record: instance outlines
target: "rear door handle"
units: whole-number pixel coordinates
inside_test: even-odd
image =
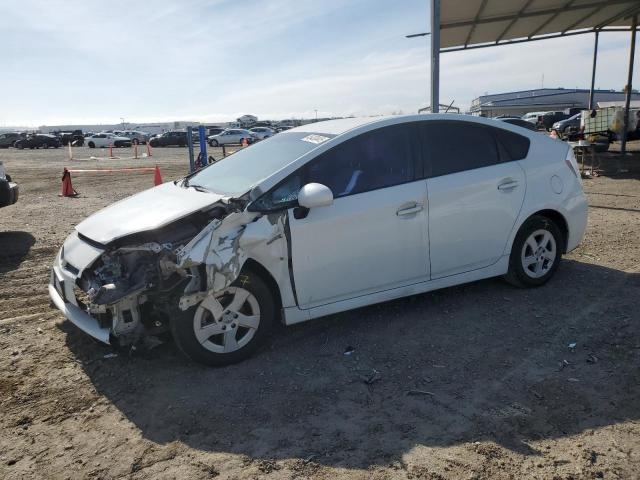
[[[404,208],[397,210],[396,214],[399,216],[414,214],[419,212],[423,210],[423,205],[419,204],[413,204],[415,205],[405,208]]]
[[[497,189],[503,191],[509,191],[514,189],[519,186],[519,182],[511,179],[507,179],[499,183]]]

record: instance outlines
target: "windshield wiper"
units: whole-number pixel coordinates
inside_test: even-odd
[[[186,180],[185,183],[185,188],[193,188],[198,191],[203,192],[211,192],[211,190],[201,185],[193,184],[189,184]]]

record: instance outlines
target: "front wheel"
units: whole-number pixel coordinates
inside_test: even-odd
[[[250,356],[265,340],[271,328],[275,315],[273,296],[269,288],[258,275],[252,273],[243,274],[228,288],[205,298],[200,304],[187,310],[171,320],[171,331],[176,344],[185,355],[196,362],[212,366],[221,366],[238,362]]]
[[[217,140],[213,140],[209,141],[210,148],[211,147],[218,147],[218,145],[219,145]]]
[[[564,238],[558,226],[551,220],[545,217],[536,215],[527,220],[522,226],[515,238],[509,260],[509,270],[505,277],[507,281],[518,287],[531,287],[543,285],[551,278],[558,266],[561,259],[564,242]]]
[[[95,143],[91,141],[89,142],[88,143],[88,147],[92,149],[95,148]]]

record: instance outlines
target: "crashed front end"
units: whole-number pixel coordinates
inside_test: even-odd
[[[154,230],[134,233],[103,244],[76,231],[67,238],[56,259],[52,270],[49,292],[53,304],[74,324],[86,333],[102,342],[116,346],[134,345],[147,335],[158,335],[169,330],[171,319],[205,296],[208,290],[227,287],[239,275],[240,259],[233,243],[254,215],[242,211],[242,204],[219,201],[210,207],[199,211]],[[216,231],[222,226],[225,233]],[[215,237],[217,245],[211,245]]]

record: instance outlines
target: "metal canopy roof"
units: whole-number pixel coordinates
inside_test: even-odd
[[[640,14],[640,0],[441,0],[440,5],[440,49],[444,52],[557,37],[617,27],[631,28],[633,15]]]

